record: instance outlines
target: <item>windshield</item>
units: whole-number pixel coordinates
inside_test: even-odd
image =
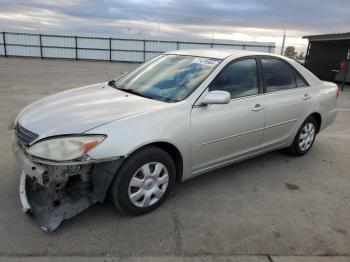
[[[119,89],[150,98],[170,102],[175,102],[183,100],[191,94],[204,80],[212,71],[217,66],[221,60],[212,58],[208,58],[176,55],[162,55],[141,66],[115,82],[115,87]]]

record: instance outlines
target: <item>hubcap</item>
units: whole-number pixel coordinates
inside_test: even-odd
[[[299,148],[303,151],[305,151],[309,149],[310,148],[315,137],[315,127],[313,123],[307,123],[302,130],[299,137]]]
[[[169,179],[169,175],[168,171],[165,166],[161,163],[157,162],[151,162],[146,164],[145,164],[136,171],[133,175],[130,181],[128,191],[129,199],[135,206],[140,207],[147,207],[152,205],[156,203],[161,199],[165,192],[167,188]]]

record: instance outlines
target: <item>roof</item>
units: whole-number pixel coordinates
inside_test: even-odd
[[[347,32],[343,33],[329,34],[315,35],[303,36],[303,39],[307,39],[311,42],[312,41],[327,41],[344,40],[350,40],[350,32]]]
[[[267,53],[261,52],[242,50],[234,49],[190,49],[186,50],[181,50],[166,52],[166,54],[188,55],[192,56],[207,57],[219,59],[224,59],[230,56],[235,56],[240,57],[238,56],[255,55],[272,55],[271,53]]]

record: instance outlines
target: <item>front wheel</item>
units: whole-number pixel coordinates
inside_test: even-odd
[[[167,197],[173,188],[175,183],[176,170],[174,162],[168,153],[157,147],[153,146],[149,146],[136,152],[127,158],[115,178],[111,186],[110,191],[112,201],[117,208],[124,214],[139,215],[149,212],[157,208]]]
[[[286,150],[292,155],[297,156],[301,156],[307,153],[311,148],[313,144],[316,137],[317,123],[316,119],[312,116],[310,116],[304,121],[299,130],[293,142],[293,144]]]

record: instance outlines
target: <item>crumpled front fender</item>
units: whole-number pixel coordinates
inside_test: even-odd
[[[110,185],[114,178],[124,159],[123,157],[109,161],[83,165],[80,164],[76,166],[72,165],[67,166],[61,165],[57,166],[40,164],[32,161],[22,150],[17,148],[15,151],[17,161],[22,171],[21,175],[19,191],[20,191],[20,198],[24,212],[31,216],[37,225],[43,230],[47,232],[51,232],[58,228],[61,223],[66,219],[70,219],[97,202],[103,203]]]

